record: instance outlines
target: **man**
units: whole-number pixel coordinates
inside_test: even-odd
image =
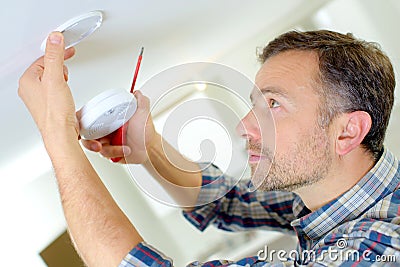
[[[149,112],[149,100],[137,91],[135,95],[138,101],[138,110],[129,122],[126,146],[110,146],[108,137],[95,141],[85,141],[84,146],[109,158],[126,155],[125,162],[144,165],[154,177],[167,186],[165,180],[180,186],[194,188],[191,192],[176,199],[180,203],[204,203],[228,188],[234,187],[225,196],[209,204],[187,209],[183,215],[202,231],[211,223],[225,230],[260,229],[282,229],[296,232],[299,239],[298,255],[275,266],[287,266],[384,265],[400,261],[399,198],[400,167],[398,160],[382,144],[393,104],[395,82],[393,68],[387,56],[373,44],[358,40],[351,36],[328,31],[307,32],[289,32],[280,36],[266,46],[260,58],[263,64],[256,77],[256,85],[261,89],[251,92],[253,107],[238,126],[238,132],[248,141],[249,161],[252,168],[252,182],[260,186],[256,192],[250,192],[242,182],[232,186],[232,179],[223,175],[213,165],[202,171],[200,165],[186,160],[170,146],[156,133]],[[35,120],[53,164],[70,233],[83,260],[91,266],[172,266],[172,261],[144,242],[138,233],[115,203],[86,158],[78,142],[79,131],[76,121],[74,104],[67,82],[68,76],[62,63],[74,54],[74,49],[64,50],[63,37],[59,32],[49,35],[45,56],[34,63],[21,78],[19,93]],[[216,260],[203,266],[271,266],[268,262],[255,256],[232,263]],[[271,138],[272,121],[276,131],[274,156]],[[270,109],[272,119],[264,114],[266,108]],[[199,185],[212,185],[199,190]],[[194,261],[191,266],[202,265]]]

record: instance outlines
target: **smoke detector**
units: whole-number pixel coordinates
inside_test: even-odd
[[[100,138],[110,134],[125,124],[134,114],[137,108],[137,102],[134,95],[123,89],[110,89],[98,95],[92,99],[80,109],[76,113],[80,128],[80,134],[83,139],[92,140]]]

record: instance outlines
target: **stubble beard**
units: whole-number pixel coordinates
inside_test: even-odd
[[[262,191],[293,191],[299,188],[313,184],[325,178],[328,172],[332,162],[332,158],[329,153],[329,140],[327,135],[323,129],[317,127],[313,133],[308,134],[300,139],[305,141],[294,145],[289,151],[280,154],[279,152],[274,155],[272,150],[257,143],[255,144],[249,143],[248,148],[253,151],[260,151],[265,157],[257,164],[251,164],[252,182],[255,187]]]

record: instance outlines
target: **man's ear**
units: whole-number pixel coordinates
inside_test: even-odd
[[[341,156],[345,155],[360,145],[363,140],[368,133],[371,127],[372,123],[371,117],[367,112],[361,111],[354,111],[354,112],[342,114],[339,120],[339,130],[338,135],[336,141],[336,153]]]

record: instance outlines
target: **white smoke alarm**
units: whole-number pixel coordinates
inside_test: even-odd
[[[127,122],[134,114],[137,108],[137,102],[135,96],[124,89],[110,89],[98,95],[92,99],[80,109],[76,112],[80,128],[80,134],[83,139],[92,140],[103,137],[115,131]]]

